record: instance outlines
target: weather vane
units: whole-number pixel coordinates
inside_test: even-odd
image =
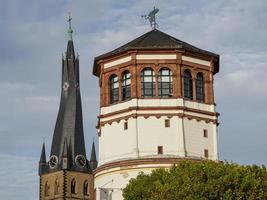
[[[159,26],[158,25],[156,21],[156,15],[159,11],[159,9],[154,6],[153,10],[148,13],[150,14],[146,15],[143,15],[142,18],[146,18],[144,19],[149,20],[151,28],[155,29]]]

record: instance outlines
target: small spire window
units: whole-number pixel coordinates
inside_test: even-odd
[[[154,71],[150,68],[146,68],[142,71],[141,76],[141,84],[142,96],[146,98],[153,97],[155,96],[155,75]]]
[[[158,84],[158,93],[159,97],[163,98],[167,98],[172,96],[172,72],[168,68],[164,68],[159,71]]]
[[[110,104],[115,103],[119,101],[119,87],[118,76],[114,75],[113,74],[110,78],[110,103],[112,103]]]
[[[204,78],[202,74],[203,73],[198,73],[196,79],[196,100],[200,102],[204,102]]]
[[[184,91],[184,98],[191,100],[193,99],[192,81],[192,76],[189,70],[185,70],[183,76],[183,83],[184,89],[183,87]]]
[[[72,179],[71,184],[71,194],[77,194],[77,190],[76,181],[75,179]]]
[[[122,100],[126,100],[131,98],[131,75],[129,71],[125,71],[123,74],[122,79]]]

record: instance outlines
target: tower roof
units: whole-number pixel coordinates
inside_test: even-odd
[[[45,143],[43,143],[42,148],[41,154],[40,158],[39,163],[46,163],[46,158],[45,147]]]
[[[58,165],[52,170],[58,170],[62,169],[62,165],[61,165],[63,157],[67,157],[69,160],[75,161],[76,156],[83,156],[87,161],[86,156],[85,143],[84,139],[83,124],[82,107],[80,91],[79,80],[79,59],[75,57],[74,45],[72,40],[68,40],[67,48],[65,57],[62,61],[62,76],[61,93],[61,97],[59,109],[53,137],[51,151],[50,156],[56,156],[58,159]],[[79,167],[76,162],[72,162],[70,166],[70,170],[88,171],[89,166]]]
[[[90,161],[97,161],[96,156],[95,146],[94,141],[92,145],[91,154]]]
[[[100,60],[117,54],[131,50],[183,50],[197,53],[207,55],[213,57],[217,59],[219,58],[219,55],[199,48],[171,36],[163,32],[156,29],[154,29],[150,31],[133,40],[122,46],[114,50],[96,57],[94,63],[93,74],[96,75],[97,71],[97,62]]]

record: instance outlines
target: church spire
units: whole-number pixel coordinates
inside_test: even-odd
[[[46,163],[47,165],[46,158],[45,147],[45,143],[43,143],[42,148],[41,154],[39,162],[39,175],[43,174],[45,171]]]
[[[95,145],[93,141],[91,152],[90,163],[91,170],[97,169],[96,168],[98,164],[96,156]]]
[[[79,81],[79,57],[75,58],[74,46],[73,43],[72,36],[70,35],[68,42],[65,59],[63,57],[62,64],[62,78],[61,97],[59,109],[56,123],[52,142],[52,146],[50,156],[50,161],[52,157],[53,159],[52,165],[49,166],[52,171],[64,169],[68,169],[78,171],[88,171],[90,168],[87,163],[84,137],[83,128],[82,106],[81,99]],[[69,31],[72,31],[71,26],[71,18],[69,15]],[[67,165],[62,164],[65,162]],[[78,162],[81,160],[82,162]]]

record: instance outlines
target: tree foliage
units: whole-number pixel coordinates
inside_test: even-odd
[[[256,199],[267,200],[267,171],[264,166],[260,167],[255,165],[251,166],[241,166],[236,164],[219,162],[219,163],[211,161],[183,161],[178,165],[174,166],[169,169],[158,169],[147,175],[143,173],[139,174],[136,179],[131,179],[129,183],[123,191],[123,196],[125,200],[195,200],[216,200],[220,199],[227,200],[258,200]]]

